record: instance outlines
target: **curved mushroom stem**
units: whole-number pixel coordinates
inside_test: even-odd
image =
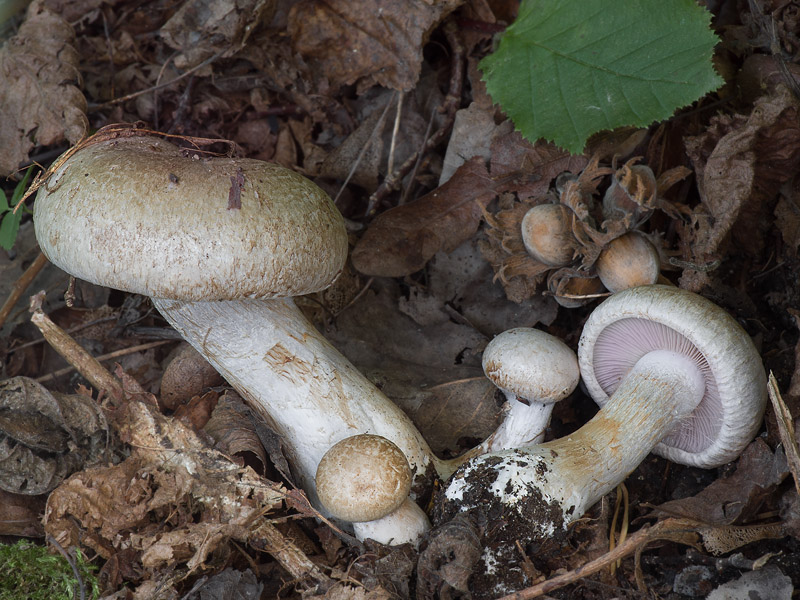
[[[549,536],[563,529],[619,484],[675,426],[695,408],[704,395],[704,378],[691,360],[673,352],[659,350],[649,353],[640,359],[605,406],[585,425],[570,436],[546,443],[525,448],[481,455],[470,462],[451,479],[443,494],[443,513],[445,520],[460,511],[500,504],[508,511],[516,513],[516,519],[536,529],[532,535]],[[536,515],[536,523],[530,523],[531,515]]]
[[[394,442],[405,454],[413,473],[413,485],[428,484],[439,464],[426,442],[407,416],[369,381],[316,330],[291,299],[185,302],[153,298],[153,303],[170,324],[216,368],[227,380],[274,428],[282,438],[300,486],[308,492],[312,503],[319,507],[314,478],[317,467],[323,455],[337,442],[354,434],[370,433],[382,436]]]

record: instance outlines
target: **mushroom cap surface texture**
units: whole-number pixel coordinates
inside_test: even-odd
[[[180,148],[157,137],[137,136],[92,143],[74,153],[58,168],[38,192],[34,208],[35,230],[41,249],[54,264],[74,276],[99,285],[160,298],[189,301],[296,296],[324,289],[333,282],[343,267],[347,253],[347,237],[343,218],[323,190],[302,176],[278,165],[250,159],[208,158],[195,151]]]
[[[749,336],[727,312],[701,296],[675,287],[660,285],[649,285],[629,289],[615,294],[598,306],[586,322],[579,344],[578,355],[582,378],[588,391],[598,404],[604,405],[636,362],[647,353],[659,349],[672,350],[690,356],[706,378],[706,393],[697,408],[654,448],[653,452],[677,463],[707,468],[719,466],[733,460],[756,434],[762,418],[767,396],[766,376],[759,354]]]
[[[566,398],[578,384],[580,377],[577,359],[574,352],[561,340],[543,331],[531,328],[514,328],[501,333],[491,340],[484,351],[482,361],[485,374],[498,388],[529,400],[544,403],[554,403]]]
[[[411,488],[412,476],[408,461],[400,448],[385,437],[369,434],[359,434],[344,439],[332,446],[322,458],[317,468],[316,477],[317,493],[321,502],[334,517],[351,522],[362,522],[380,519],[400,507],[407,498]]]

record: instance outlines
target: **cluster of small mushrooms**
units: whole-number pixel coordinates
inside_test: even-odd
[[[488,240],[483,246],[484,253],[493,266],[509,297],[519,302],[537,293],[540,284],[544,284],[560,305],[574,309],[599,297],[641,285],[655,284],[659,279],[662,261],[659,235],[646,234],[641,228],[657,208],[673,216],[677,211],[662,195],[688,172],[682,167],[669,170],[657,178],[649,167],[631,159],[618,169],[600,166],[597,156],[577,175],[566,172],[558,177],[554,188],[544,196],[519,202],[494,214],[486,213]],[[601,200],[596,199],[600,182],[610,175],[611,181]]]
[[[593,312],[582,333],[577,358],[564,343],[541,331],[520,328],[498,335],[487,347],[483,360],[486,374],[509,397],[503,422],[492,436],[463,456],[448,461],[437,458],[409,418],[348,362],[299,311],[291,297],[322,290],[332,283],[345,265],[348,243],[343,219],[324,191],[291,170],[256,160],[204,157],[156,137],[133,135],[91,141],[62,162],[39,190],[34,207],[35,230],[42,250],[53,263],[76,277],[101,285],[149,296],[159,311],[282,436],[295,479],[322,513],[353,525],[356,536],[390,544],[417,542],[430,527],[428,517],[414,500],[430,490],[434,477],[445,482],[437,510],[438,520],[491,504],[526,521],[531,514],[550,516],[529,525],[533,534],[548,536],[562,530],[626,477],[650,451],[684,464],[711,467],[733,460],[755,434],[765,405],[766,380],[759,356],[749,337],[727,313],[703,298],[673,287],[654,285],[633,288],[610,297]],[[568,437],[541,444],[553,403],[570,395],[580,379],[602,408],[590,422]]]

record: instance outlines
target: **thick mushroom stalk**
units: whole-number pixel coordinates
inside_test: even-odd
[[[587,509],[627,477],[652,450],[676,462],[709,468],[732,461],[753,438],[761,421],[766,399],[766,378],[760,358],[749,337],[726,312],[697,295],[670,286],[643,286],[615,294],[596,309],[585,325],[579,347],[579,361],[585,386],[602,408],[592,420],[571,435],[547,443],[477,456],[460,469],[439,495],[435,518],[437,524],[465,511],[480,513],[488,522],[484,530],[492,533],[484,542],[493,559],[519,569],[515,541],[522,538],[539,545],[552,536],[563,536],[567,525],[582,516]]]
[[[316,505],[315,470],[324,453],[337,442],[360,432],[383,435],[399,447],[409,461],[413,484],[422,487],[432,479],[435,460],[428,445],[405,414],[337,352],[303,316],[290,298],[327,288],[341,271],[347,254],[347,236],[342,217],[326,194],[306,178],[276,165],[248,159],[208,158],[151,136],[123,137],[91,142],[67,158],[38,192],[34,210],[35,232],[44,255],[69,274],[97,284],[150,296],[161,313],[200,353],[204,355],[275,429],[282,438],[298,480]],[[391,529],[391,518],[381,526]]]

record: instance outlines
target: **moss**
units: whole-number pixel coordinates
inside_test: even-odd
[[[80,598],[80,585],[71,566],[65,558],[57,554],[51,554],[45,547],[23,540],[13,545],[0,544],[0,600],[56,600]],[[94,599],[99,596],[98,580],[92,572],[95,568],[86,559],[79,550],[75,552],[75,563],[85,588],[85,597]]]

